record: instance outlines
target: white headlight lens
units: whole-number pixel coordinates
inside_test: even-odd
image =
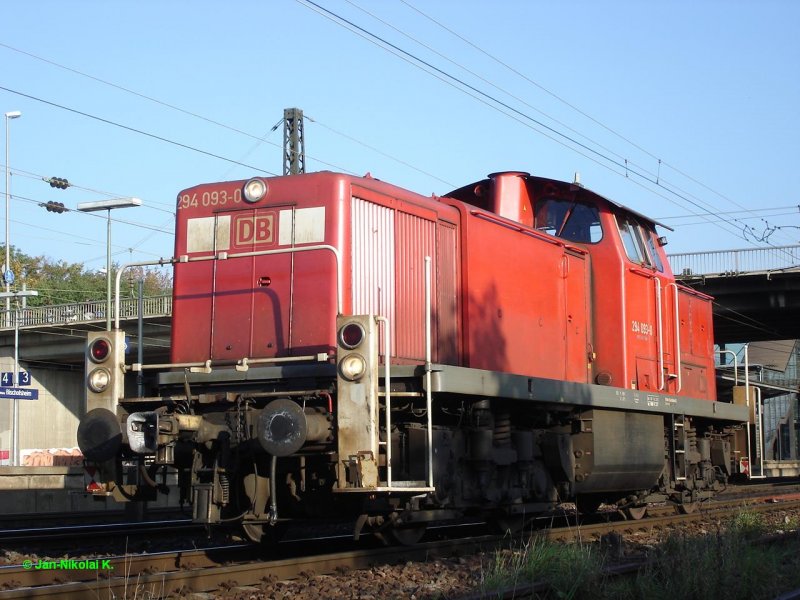
[[[109,385],[111,380],[111,376],[108,370],[100,368],[92,370],[88,377],[88,385],[91,390],[96,393],[100,393],[106,390]]]
[[[342,359],[339,366],[340,372],[343,378],[354,382],[364,376],[367,367],[365,359],[361,356],[357,354],[351,354]]]
[[[248,202],[253,203],[259,201],[266,195],[267,189],[267,184],[259,178],[248,180],[243,189],[244,199]]]

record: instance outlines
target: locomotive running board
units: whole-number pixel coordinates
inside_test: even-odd
[[[422,494],[436,491],[434,487],[406,487],[395,484],[392,487],[382,486],[372,488],[364,487],[357,487],[339,488],[333,489],[333,493],[375,493],[379,492],[390,493],[404,493]]]
[[[656,393],[590,384],[585,384],[444,365],[434,364],[432,368],[431,389],[432,393],[467,394],[495,398],[502,398],[551,404],[638,411],[662,414],[679,414],[739,423],[748,422],[748,407],[704,399],[680,397]]]

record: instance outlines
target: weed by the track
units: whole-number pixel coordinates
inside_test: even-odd
[[[714,534],[702,536],[674,535],[649,551],[646,565],[635,575],[612,577],[607,575],[606,566],[614,562],[612,553],[618,549],[583,543],[564,545],[535,538],[524,544],[498,552],[484,569],[481,591],[487,598],[496,597],[496,590],[525,587],[543,582],[547,587],[534,597],[546,599],[570,599],[629,600],[644,598],[658,600],[723,598],[727,600],[771,599],[786,591],[800,588],[800,539],[792,538],[777,544],[758,544],[753,541],[769,531],[762,516],[754,511],[744,509]]]

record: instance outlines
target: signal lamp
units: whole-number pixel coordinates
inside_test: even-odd
[[[267,193],[267,185],[262,179],[254,178],[245,183],[243,190],[243,195],[245,200],[250,203],[256,202],[262,199]]]
[[[106,339],[102,338],[98,338],[91,343],[89,347],[89,356],[92,361],[96,363],[100,363],[107,359],[111,351],[111,343]]]
[[[353,349],[359,346],[364,340],[366,333],[363,327],[360,323],[353,322],[345,324],[340,330],[339,335],[339,341],[341,345],[348,349]]]
[[[60,202],[48,201],[44,206],[48,212],[62,213],[68,210],[64,205],[64,204]]]
[[[51,185],[49,186],[59,189],[65,189],[71,185],[67,179],[55,177],[50,178],[45,180]]]
[[[356,381],[362,378],[366,372],[367,368],[366,360],[360,354],[350,354],[343,358],[339,364],[340,373],[343,378],[349,381]]]
[[[111,375],[109,371],[103,368],[97,368],[90,373],[87,380],[87,384],[92,391],[96,393],[101,393],[107,389],[111,381]]]

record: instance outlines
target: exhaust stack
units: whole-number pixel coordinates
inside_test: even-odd
[[[490,210],[503,217],[520,223],[527,226],[533,226],[533,211],[526,183],[526,179],[530,173],[515,171],[488,174],[492,182],[491,204]]]

